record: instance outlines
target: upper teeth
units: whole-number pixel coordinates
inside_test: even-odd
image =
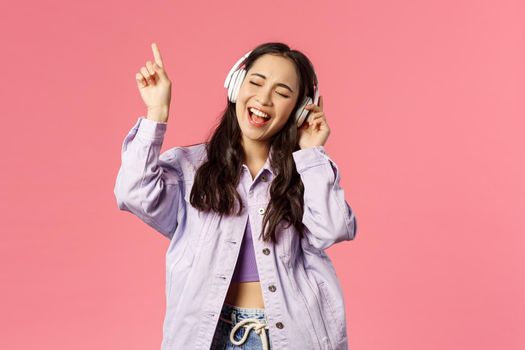
[[[261,117],[268,118],[270,118],[267,114],[259,110],[254,108],[250,108],[250,111],[255,114]]]

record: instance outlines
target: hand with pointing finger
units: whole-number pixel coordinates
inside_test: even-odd
[[[166,123],[168,119],[171,96],[171,83],[164,68],[164,64],[158,47],[155,42],[151,44],[154,58],[154,63],[148,60],[145,66],[141,67],[140,71],[136,75],[136,79],[140,94],[147,108],[147,118],[159,122]]]

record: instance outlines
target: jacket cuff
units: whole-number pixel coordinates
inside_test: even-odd
[[[137,135],[148,140],[163,140],[164,136],[167,129],[167,123],[158,122],[148,119],[143,116],[139,116],[137,123],[138,127],[137,131]]]
[[[331,163],[326,153],[324,146],[320,145],[306,148],[296,151],[292,153],[296,166],[297,172],[300,173],[304,170],[312,167]]]

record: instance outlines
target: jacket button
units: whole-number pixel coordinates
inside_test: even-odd
[[[277,328],[282,329],[284,326],[282,322],[277,322],[276,325]]]
[[[265,208],[262,207],[258,209],[259,214],[263,215],[265,212]]]
[[[261,175],[261,180],[263,181],[267,181],[267,179],[266,175]]]
[[[275,284],[274,286],[273,284],[268,287],[268,288],[271,292],[275,292],[276,290]]]
[[[265,255],[269,255],[270,254],[270,250],[268,248],[264,248],[262,251]]]

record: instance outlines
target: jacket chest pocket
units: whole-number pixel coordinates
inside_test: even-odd
[[[185,183],[185,188],[184,199],[187,210],[186,211],[187,215],[186,219],[187,227],[187,232],[189,241],[190,249],[197,253],[203,245],[210,242],[209,233],[211,231],[216,232],[218,221],[220,219],[220,215],[215,212],[203,212],[193,207],[190,202],[190,197],[193,181]]]
[[[276,251],[282,262],[289,267],[294,266],[300,243],[300,238],[298,233],[293,225],[286,227],[289,224],[281,222],[277,226],[277,236]]]

